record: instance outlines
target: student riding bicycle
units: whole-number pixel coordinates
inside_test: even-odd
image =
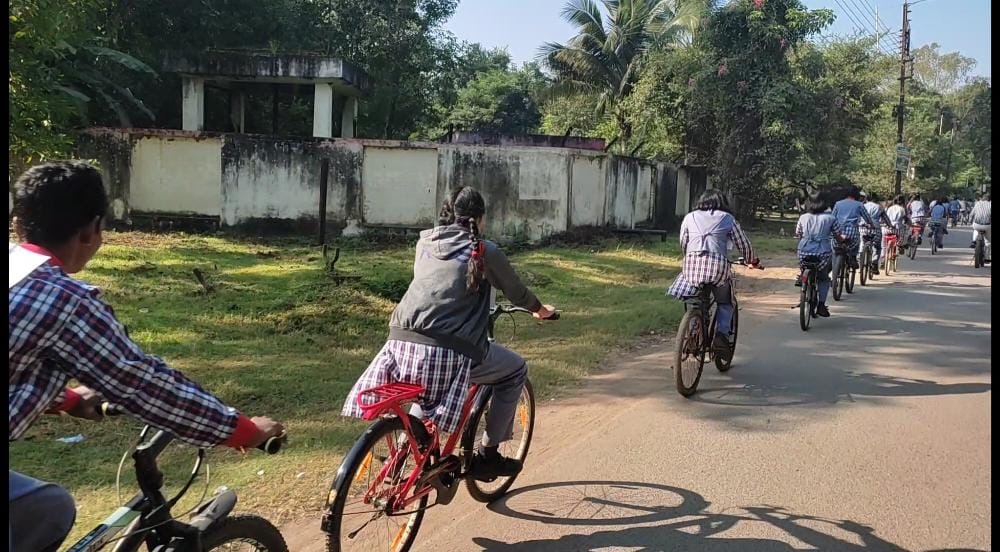
[[[807,213],[801,215],[796,225],[795,236],[800,239],[797,249],[798,258],[803,272],[806,261],[818,260],[817,272],[818,290],[818,304],[816,310],[818,316],[829,317],[830,315],[826,302],[831,285],[831,277],[833,246],[834,241],[843,243],[847,239],[839,222],[831,213],[827,212],[828,208],[820,193],[812,194],[806,204]],[[796,279],[796,286],[802,286],[801,275]]]
[[[884,210],[879,201],[879,197],[875,192],[867,196],[864,206],[870,217],[877,224],[869,225],[865,221],[861,221],[860,226],[860,231],[862,236],[871,236],[873,241],[873,255],[870,268],[873,275],[879,275],[879,262],[882,252],[882,246],[883,236],[882,227],[888,223]]]
[[[847,260],[852,268],[858,268],[858,260],[860,232],[859,228],[861,221],[873,228],[875,224],[864,205],[858,199],[861,190],[856,186],[851,186],[845,198],[837,202],[833,207],[832,214],[839,224],[842,232],[847,237]]]
[[[921,198],[921,194],[916,193],[911,196],[911,199],[907,206],[907,215],[912,225],[919,226],[916,245],[918,246],[922,244],[922,237],[926,226],[926,222],[928,214],[928,208]]]
[[[974,248],[975,244],[976,234],[983,233],[985,249],[984,259],[987,263],[991,262],[991,193],[985,193],[974,205],[971,213],[973,233],[973,241],[970,247]]]
[[[69,276],[82,270],[102,245],[102,222],[109,204],[99,170],[81,162],[53,162],[31,168],[16,181],[12,224],[22,244],[9,246],[9,440],[19,439],[44,412],[58,410],[80,418],[100,419],[97,407],[103,398],[144,422],[195,446],[254,447],[283,433],[282,425],[266,417],[248,418],[228,406],[158,358],[145,353],[130,338],[96,288]],[[72,496],[62,488],[9,470],[9,551],[56,551],[73,526],[76,511]],[[73,389],[66,388],[71,379],[83,384]]]
[[[948,218],[948,201],[944,198],[940,198],[930,210],[930,219],[929,223],[931,235],[933,236],[937,248],[943,248],[943,237],[946,231],[946,227]]]
[[[493,387],[492,403],[488,411],[484,436],[472,459],[470,475],[481,481],[518,474],[522,468],[521,461],[499,455],[498,446],[512,437],[514,414],[527,374],[525,359],[501,345],[487,341],[492,287],[498,288],[515,305],[530,310],[536,319],[547,319],[556,312],[552,306],[542,304],[522,282],[497,244],[483,239],[481,233],[486,212],[484,199],[477,190],[466,187],[455,191],[441,209],[439,226],[422,232],[416,247],[413,280],[391,316],[388,340],[352,388],[342,409],[345,416],[362,417],[356,397],[366,389],[393,382],[420,384],[427,390],[411,413],[431,418],[441,432],[454,433],[460,421],[462,407],[471,383],[486,384]]]
[[[906,246],[899,238],[906,235],[905,233],[908,223],[908,218],[904,204],[904,196],[898,195],[893,199],[893,204],[885,210],[885,221],[883,221],[883,234],[884,238],[891,235],[897,237],[897,246],[902,248]]]
[[[682,271],[668,289],[667,294],[681,300],[694,296],[702,285],[713,285],[717,311],[714,348],[717,355],[728,357],[732,351],[731,342],[733,311],[731,269],[727,254],[735,245],[750,265],[756,267],[761,263],[754,253],[751,243],[730,211],[728,200],[720,190],[708,189],[702,195],[695,209],[684,217],[680,230],[680,243],[683,256]]]

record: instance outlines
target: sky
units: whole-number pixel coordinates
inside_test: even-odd
[[[533,60],[540,45],[547,41],[563,42],[573,35],[573,28],[559,16],[566,0],[460,0],[456,12],[445,26],[461,40],[480,43],[489,47],[506,47],[516,63]],[[913,49],[931,42],[940,43],[942,53],[955,51],[978,60],[973,74],[991,77],[991,15],[990,0],[918,0],[911,8],[911,45]],[[824,8],[833,10],[837,20],[824,33],[830,35],[852,35],[863,25],[865,32],[873,32],[876,6],[881,30],[887,28],[894,33],[884,41],[888,49],[890,43],[896,44],[902,16],[899,0],[802,0],[811,9]]]

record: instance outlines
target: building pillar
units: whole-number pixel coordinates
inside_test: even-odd
[[[316,83],[314,86],[314,107],[313,136],[328,138],[332,137],[333,127],[333,115],[334,97],[332,84],[327,83]]]
[[[353,138],[355,133],[355,121],[357,114],[358,101],[356,97],[350,96],[345,98],[345,102],[343,107],[341,125],[341,137],[346,138]]]
[[[186,77],[182,77],[182,128],[186,131],[200,131],[204,129],[204,78]]]
[[[230,92],[231,112],[230,111],[231,122],[236,132],[241,133],[245,133],[245,94],[242,90]]]

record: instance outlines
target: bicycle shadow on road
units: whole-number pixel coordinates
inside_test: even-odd
[[[788,552],[802,549],[790,543],[804,543],[808,549],[853,551],[857,550],[899,552],[906,550],[876,535],[873,528],[850,520],[837,520],[793,513],[784,508],[770,505],[737,508],[734,513],[708,511],[710,503],[697,492],[661,484],[609,481],[576,481],[533,485],[516,490],[489,507],[494,513],[548,525],[615,527],[590,533],[580,532],[555,538],[526,540],[515,543],[505,543],[485,538],[474,538],[473,542],[485,550],[504,552],[527,551],[587,551],[614,548],[643,551],[682,550],[724,552],[733,551]],[[742,524],[754,525],[754,534],[782,532],[783,540],[739,536],[725,537],[724,533]]]

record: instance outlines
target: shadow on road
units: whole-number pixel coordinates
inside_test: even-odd
[[[708,512],[710,503],[697,492],[659,484],[609,481],[577,481],[532,485],[512,492],[488,508],[498,514],[545,524],[594,527],[648,524],[637,527],[611,528],[590,533],[569,534],[557,538],[526,540],[515,543],[505,543],[485,538],[474,538],[473,542],[484,550],[504,552],[525,551],[593,551],[610,548],[623,548],[633,551],[739,551],[784,552],[799,550],[901,552],[905,549],[875,535],[874,528],[849,520],[838,520],[793,513],[783,508],[770,505],[737,508],[731,513]],[[782,534],[783,540],[743,537],[727,537],[722,534],[740,524],[763,526],[755,533]],[[797,548],[784,540],[799,543]]]

